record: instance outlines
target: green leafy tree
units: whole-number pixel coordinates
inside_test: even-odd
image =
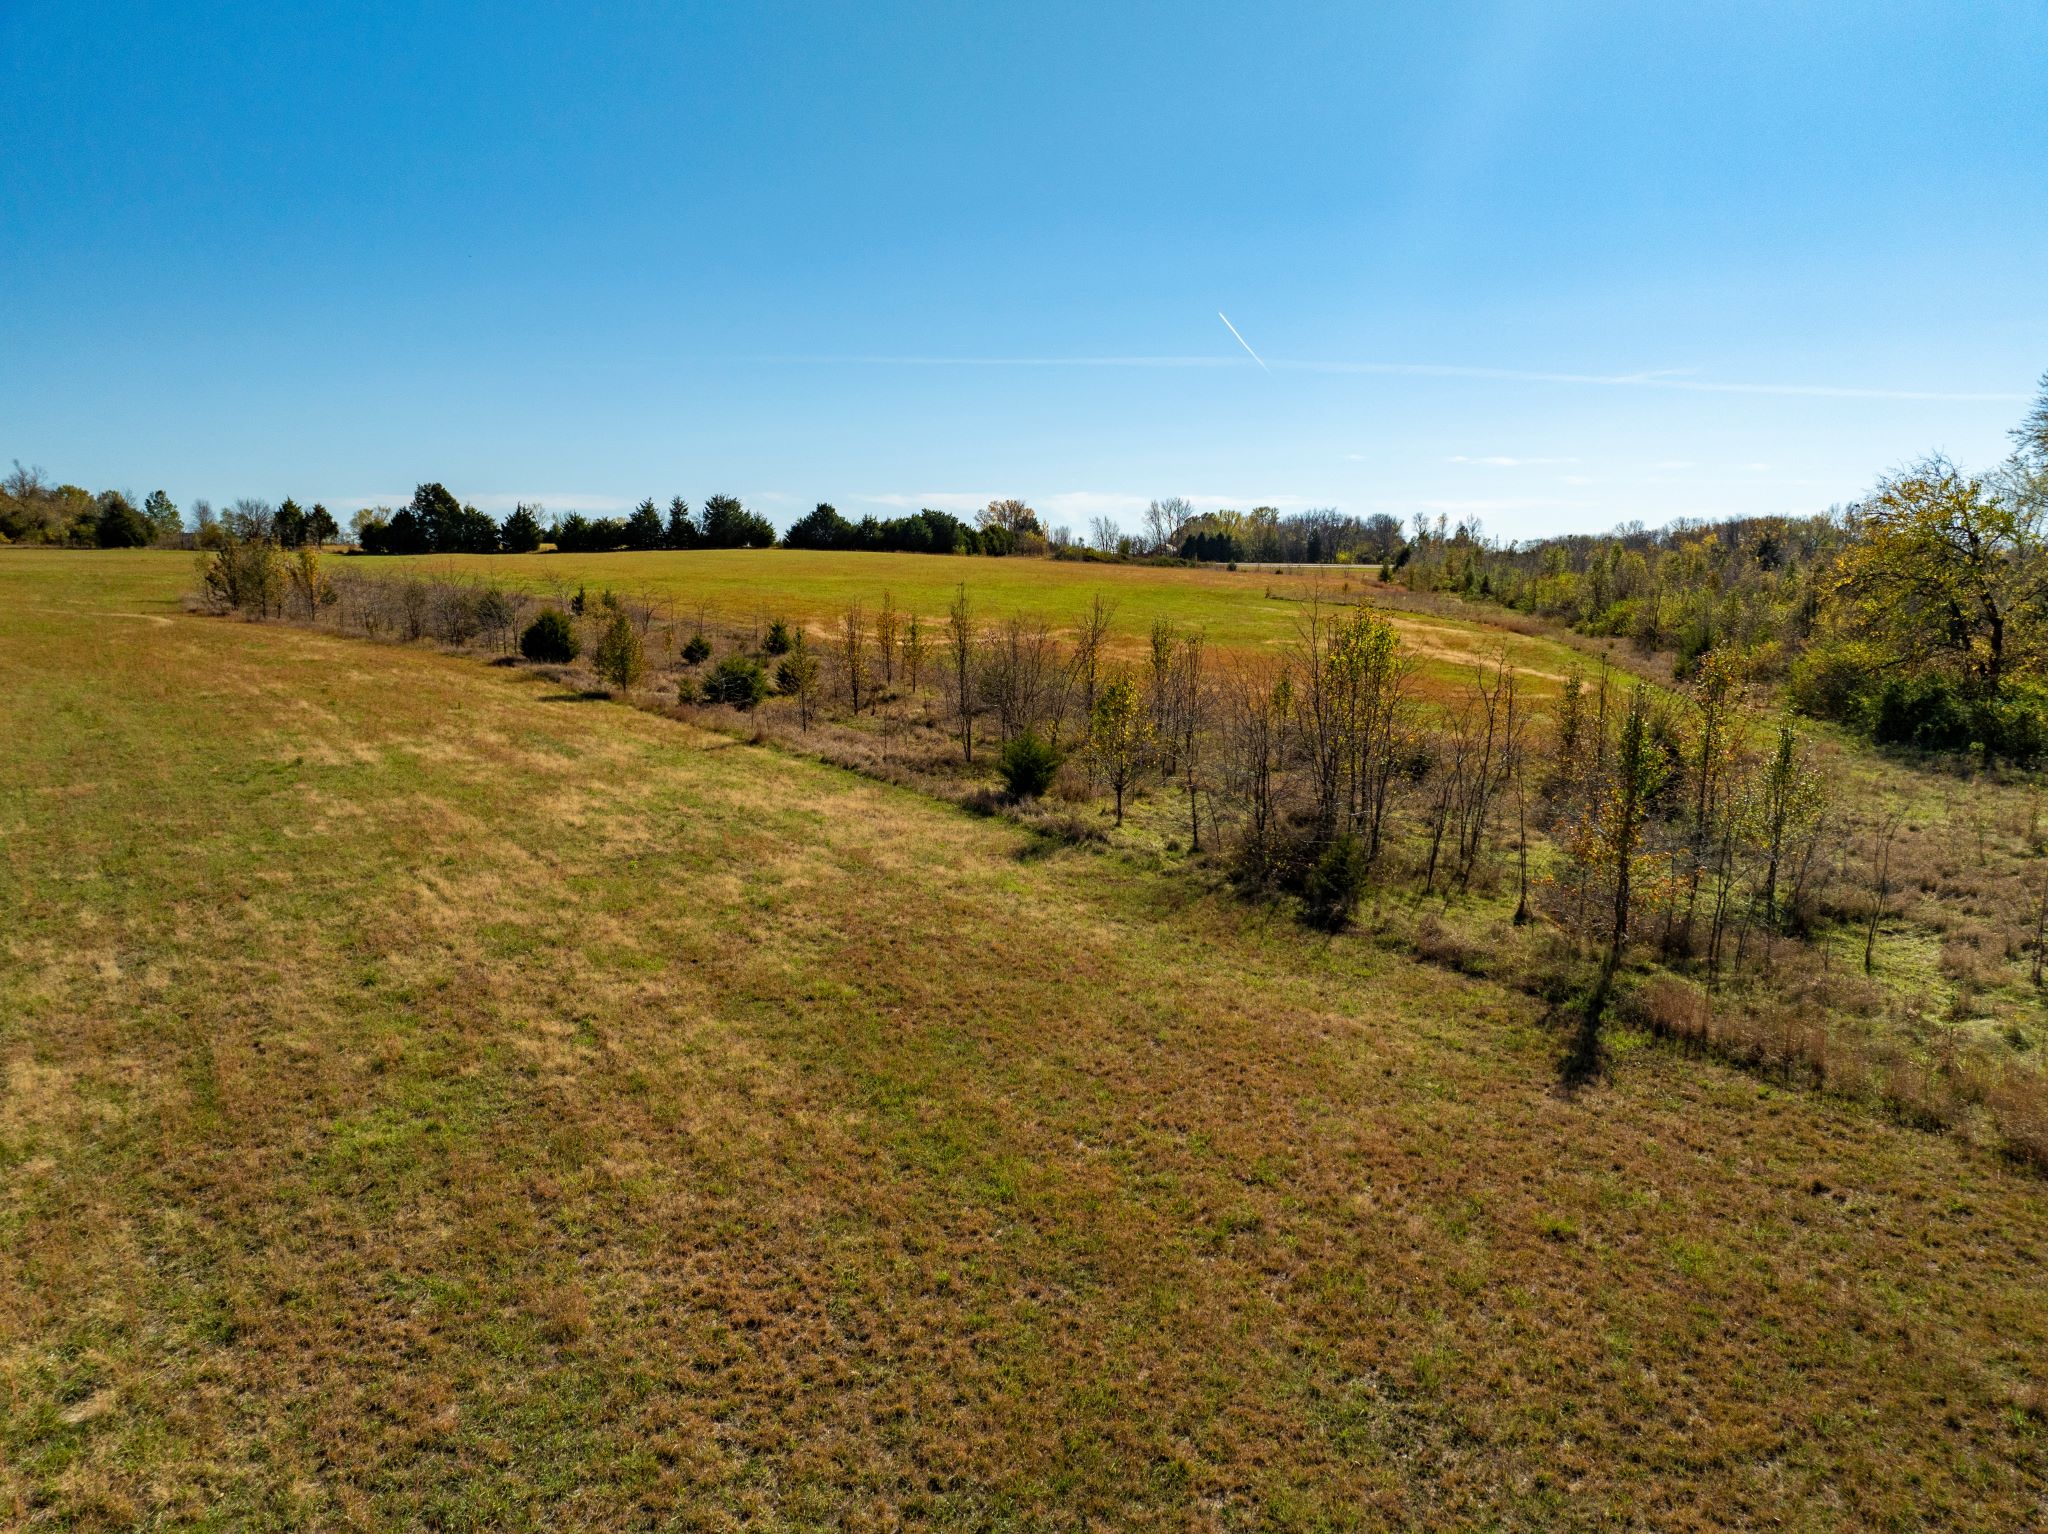
[[[1942,670],[1978,696],[1995,698],[2014,672],[2039,661],[2040,617],[2048,590],[2039,538],[2038,511],[2013,497],[1990,493],[1982,479],[1964,474],[1938,456],[1885,481],[1849,515],[1854,537],[1837,560],[1829,602],[1835,622],[1876,647],[1890,666]]]
[[[1122,826],[1127,792],[1137,782],[1150,758],[1152,738],[1151,720],[1139,690],[1127,672],[1118,671],[1098,694],[1090,720],[1089,751],[1114,796],[1116,825]]]
[[[645,675],[646,667],[643,644],[638,630],[624,611],[614,609],[599,640],[594,659],[599,676],[623,693],[629,690]]]
[[[1745,809],[1746,828],[1763,866],[1758,898],[1766,925],[1776,926],[1780,919],[1780,876],[1793,847],[1816,829],[1826,804],[1825,784],[1802,757],[1793,725],[1787,720],[1780,725],[1776,746]]]
[[[669,504],[665,533],[666,546],[672,549],[686,549],[695,547],[702,541],[700,530],[685,499],[676,495]]]
[[[156,489],[147,496],[142,510],[145,517],[152,525],[153,541],[167,541],[182,531],[182,520],[179,509],[164,490]]]
[[[817,703],[820,669],[816,656],[811,652],[804,630],[798,629],[790,638],[777,671],[777,681],[780,692],[796,701],[799,714],[799,728],[808,730]]]

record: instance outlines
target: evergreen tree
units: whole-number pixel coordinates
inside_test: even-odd
[[[665,539],[667,547],[674,549],[684,549],[695,547],[701,540],[699,529],[691,514],[691,510],[684,498],[679,495],[672,498],[669,505]]]
[[[661,514],[654,500],[650,497],[640,503],[626,523],[626,541],[629,548],[640,551],[656,550],[662,547],[665,540],[665,529]]]
[[[542,530],[534,508],[521,502],[506,519],[499,531],[499,547],[505,553],[533,553],[541,547]]]
[[[304,532],[306,540],[314,544],[316,548],[324,548],[325,542],[338,540],[340,530],[336,520],[323,504],[316,503],[306,516]]]

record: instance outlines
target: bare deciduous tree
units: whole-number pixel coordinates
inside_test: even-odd
[[[868,695],[869,663],[867,624],[862,604],[856,601],[848,607],[842,617],[839,636],[839,656],[841,684],[847,695],[851,711],[858,716]]]

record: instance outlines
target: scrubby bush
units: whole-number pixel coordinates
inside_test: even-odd
[[[1974,734],[1972,708],[1948,679],[1932,674],[1915,677],[1894,677],[1887,681],[1879,695],[1871,724],[1872,738],[1879,744],[1911,746],[1930,751],[1964,750],[1971,745]]]
[[[281,555],[274,544],[264,539],[245,541],[225,535],[218,549],[201,557],[201,579],[206,602],[215,612],[244,611],[263,618],[282,611],[288,585]]]
[[[1861,646],[1835,645],[1811,649],[1793,664],[1788,681],[1788,698],[1794,708],[1807,715],[1862,727],[1868,719],[1874,702],[1875,658]]]
[[[1979,707],[1977,739],[1990,754],[2022,766],[2033,765],[2048,754],[2048,694],[2035,685],[2023,684],[2011,686],[2003,696]]]
[[[709,641],[701,631],[692,635],[681,649],[681,658],[686,665],[695,666],[709,658],[712,652],[712,647]]]
[[[777,618],[770,623],[763,646],[764,653],[771,656],[785,655],[791,649],[791,639],[790,632],[784,620]]]
[[[1332,931],[1343,928],[1354,914],[1365,890],[1369,866],[1365,844],[1360,837],[1347,832],[1333,838],[1310,865],[1303,883],[1303,897],[1307,916],[1316,924]]]
[[[530,661],[564,664],[574,660],[580,652],[580,643],[573,624],[567,615],[554,608],[546,608],[522,632],[519,645],[521,654]]]
[[[734,655],[720,662],[703,682],[703,697],[707,703],[722,704],[746,711],[756,708],[767,698],[769,688],[767,675],[759,662],[750,657]]]
[[[1010,796],[1020,800],[1041,797],[1049,789],[1060,764],[1060,755],[1056,748],[1030,729],[1009,740],[999,753],[998,768]]]

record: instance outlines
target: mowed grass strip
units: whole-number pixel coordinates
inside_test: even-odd
[[[151,562],[0,555],[0,1359],[0,1511],[31,1526],[886,1527],[2028,1527],[2044,1517],[2044,1187],[1947,1141],[1807,1100],[1663,1049],[1625,1050],[1612,1084],[1568,1102],[1552,1090],[1558,1045],[1518,997],[1295,926],[1110,855],[1058,852],[901,792],[443,655],[177,614]]]

